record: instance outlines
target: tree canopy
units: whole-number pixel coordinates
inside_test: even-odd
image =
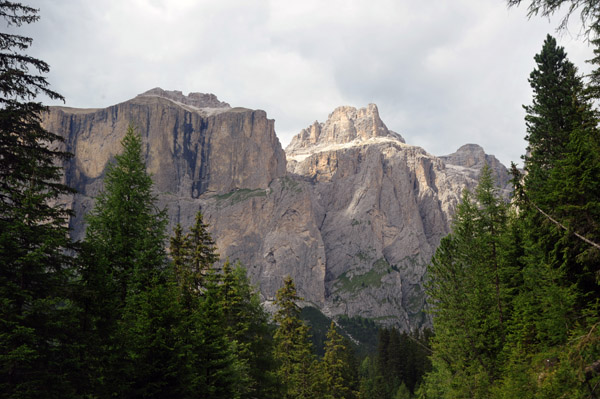
[[[75,249],[68,236],[69,210],[60,205],[60,197],[74,192],[63,183],[60,164],[71,155],[61,150],[62,138],[40,126],[40,116],[47,108],[35,99],[42,94],[54,99],[63,98],[51,89],[44,75],[50,71],[47,63],[26,54],[33,40],[29,37],[0,32],[0,165],[0,287],[0,390],[7,398],[36,397],[70,397],[73,391],[73,380],[78,366],[76,358],[77,344],[74,325],[79,309],[72,303],[73,279],[76,269],[72,255]],[[15,2],[0,2],[0,16],[5,23],[18,28],[39,20],[38,10]]]

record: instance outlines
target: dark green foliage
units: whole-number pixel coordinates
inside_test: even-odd
[[[339,333],[346,339],[350,341],[349,344],[356,353],[357,356],[361,358],[368,355],[372,355],[376,352],[379,327],[373,320],[357,316],[349,317],[345,315],[341,315],[336,321],[339,328]],[[310,335],[314,353],[323,358],[325,351],[325,345],[326,337],[330,324],[332,320],[326,316],[318,309],[312,306],[304,306],[300,312],[300,317],[310,328]]]
[[[541,152],[525,158],[525,169],[530,173],[517,180],[520,228],[523,233],[520,241],[523,265],[521,285],[513,302],[515,315],[511,323],[511,335],[506,347],[507,363],[499,393],[523,392],[532,397],[593,397],[595,388],[583,376],[585,367],[598,357],[597,304],[600,297],[600,289],[598,277],[600,253],[594,243],[599,240],[598,205],[600,194],[598,188],[600,153],[598,149],[599,137],[596,120],[589,101],[584,98],[582,84],[578,83],[562,94],[562,103],[571,102],[572,123],[564,126],[559,139],[552,143],[553,151],[545,158]],[[573,80],[573,76],[565,76],[549,69],[548,74],[554,74],[557,87]],[[553,87],[549,86],[536,96],[558,96]],[[547,106],[547,113],[559,113],[562,109],[556,102]],[[555,52],[560,50],[547,41],[542,52]],[[540,136],[530,135],[529,140],[538,143]],[[527,126],[529,131],[542,125]]]
[[[594,36],[594,32],[598,26],[598,20],[600,16],[600,3],[596,0],[529,0],[528,13],[529,16],[538,15],[545,17],[550,17],[560,10],[561,12],[565,12],[560,24],[559,29],[563,30],[567,30],[569,20],[573,13],[578,12],[587,37]],[[517,6],[521,4],[522,0],[507,0],[508,6]]]
[[[40,124],[40,114],[47,109],[35,99],[40,93],[54,99],[63,99],[60,95],[49,89],[44,74],[49,71],[48,64],[25,54],[32,42],[31,38],[2,32],[0,36],[0,162],[0,283],[0,391],[5,398],[68,397],[73,394],[73,381],[77,376],[79,365],[77,360],[78,342],[74,326],[79,312],[72,300],[74,265],[73,259],[68,255],[74,249],[68,238],[66,222],[70,212],[54,202],[63,194],[69,194],[73,191],[61,183],[61,170],[59,166],[70,155],[60,150],[62,138],[44,129]],[[18,27],[38,20],[37,10],[15,2],[3,1],[0,5],[0,15],[7,24]]]
[[[394,328],[382,328],[379,333],[376,356],[364,360],[360,369],[360,387],[361,397],[370,398],[395,398],[399,391],[401,396],[412,395],[420,384],[425,373],[430,371],[431,365],[428,357],[431,352],[429,345],[429,341],[431,337],[431,332],[427,330],[413,333],[400,332]]]
[[[158,210],[156,206],[156,197],[152,190],[153,181],[146,171],[142,151],[142,143],[140,135],[136,133],[133,126],[129,126],[122,142],[123,152],[115,157],[115,163],[109,164],[104,181],[104,189],[96,199],[95,207],[87,217],[88,223],[85,240],[90,249],[94,265],[108,270],[98,270],[99,274],[109,274],[115,286],[109,288],[120,301],[124,301],[129,290],[139,290],[150,282],[154,274],[165,268],[165,255],[164,246],[165,240],[166,214],[164,210]]]
[[[585,89],[585,94],[587,98],[594,99],[600,98],[600,24],[596,24],[592,29],[594,38],[590,41],[593,48],[594,57],[588,61],[593,67],[592,71],[587,75],[588,81],[587,87]]]
[[[297,303],[301,299],[297,294],[292,278],[288,277],[284,281],[284,285],[277,291],[276,302],[278,309],[274,317],[277,327],[274,335],[275,343],[274,355],[278,365],[277,375],[284,391],[283,398],[290,399],[297,399],[318,398],[322,397],[322,382],[320,378],[319,367],[315,356],[312,352],[312,347],[309,336],[309,329],[300,318],[300,309]]]
[[[184,238],[180,224],[175,227],[174,234],[170,241],[170,250],[173,262],[175,277],[184,297],[183,300],[189,308],[195,296],[199,295],[199,291],[204,283],[205,276],[210,273],[214,263],[218,261],[219,257],[217,253],[215,244],[207,230],[208,225],[204,223],[202,212],[196,214],[195,222]]]
[[[180,334],[185,337],[189,348],[188,356],[191,360],[189,390],[190,395],[198,394],[202,397],[245,398],[279,398],[273,355],[272,328],[268,324],[269,319],[247,277],[244,269],[240,266],[232,268],[228,260],[219,273],[215,264],[218,259],[215,245],[199,212],[189,233],[184,236],[181,227],[177,225],[170,247],[180,300],[185,312]]]
[[[275,363],[273,357],[273,346],[272,329],[269,325],[269,316],[262,307],[258,295],[253,290],[247,277],[245,269],[238,265],[233,269],[227,260],[223,267],[222,276],[222,283],[219,287],[219,292],[224,324],[222,328],[229,341],[233,343],[237,356],[244,367],[240,367],[245,384],[241,389],[241,398],[279,398],[275,374]]]
[[[312,306],[305,306],[300,311],[300,318],[310,327],[310,337],[314,353],[320,357],[324,356],[325,350],[325,343],[331,320],[327,317],[318,309]]]
[[[246,383],[245,378],[245,371],[239,359],[235,353],[235,347],[222,332],[222,325],[224,316],[217,278],[209,274],[205,283],[203,296],[198,311],[191,312],[191,318],[192,370],[192,382],[190,388],[191,393],[200,397],[229,399],[240,397]]]
[[[473,201],[469,192],[465,192],[454,218],[453,233],[443,239],[428,270],[429,276],[428,289],[436,334],[433,343],[433,375],[428,376],[429,381],[436,381],[437,387],[448,394],[485,398],[490,396],[489,390],[499,371],[499,358],[506,336],[506,321],[509,316],[509,295],[502,262],[502,237],[506,229],[507,207],[496,194],[490,170],[485,166]],[[446,375],[454,375],[444,388],[437,380]]]
[[[186,351],[185,343],[179,327],[184,313],[178,299],[178,290],[173,282],[165,282],[159,275],[155,275],[144,290],[127,297],[122,320],[117,324],[121,335],[117,338],[125,350],[125,361],[117,379],[123,390],[118,394],[130,397],[161,398],[159,397],[184,397],[188,385],[186,359],[183,355]]]
[[[579,98],[583,89],[583,82],[577,75],[577,68],[569,61],[563,48],[557,45],[556,40],[548,34],[540,53],[535,56],[536,68],[531,72],[529,80],[534,96],[532,104],[524,107],[527,113],[526,120],[527,128],[528,154],[525,158],[528,175],[534,174],[533,180],[545,176],[555,160],[561,158],[564,147],[568,141],[571,130],[582,123],[584,116],[579,109],[582,105]]]
[[[593,292],[595,298],[600,298],[596,277],[600,252],[572,235],[576,233],[585,236],[593,241],[598,239],[598,183],[598,149],[599,135],[589,102],[583,99],[583,82],[576,74],[576,69],[567,59],[563,49],[556,46],[556,41],[548,36],[540,54],[536,56],[537,67],[532,74],[530,80],[535,95],[532,106],[526,107],[528,127],[529,154],[524,158],[526,174],[523,179],[521,192],[527,193],[520,198],[525,220],[530,225],[531,243],[544,258],[539,261],[553,268],[561,268],[569,282],[577,284],[583,292]],[[563,227],[551,220],[557,220]]]
[[[360,343],[354,348],[358,356],[362,358],[367,355],[373,355],[377,348],[379,330],[379,326],[372,320],[357,316],[350,317],[343,315],[338,318],[338,325],[342,328],[342,332],[346,333]]]
[[[86,338],[86,372],[92,382],[81,389],[99,396],[132,396],[159,397],[180,392],[176,379],[181,367],[178,348],[181,343],[173,334],[181,314],[172,274],[167,265],[164,248],[166,219],[165,212],[156,209],[156,198],[152,192],[152,179],[146,172],[142,154],[141,138],[130,125],[122,141],[123,150],[107,168],[104,191],[98,196],[94,209],[87,217],[88,224],[82,260],[80,302],[84,311],[82,322],[83,333]]]
[[[327,334],[327,340],[325,343],[325,353],[323,359],[323,371],[325,398],[336,399],[354,399],[358,397],[358,380],[357,371],[353,359],[353,355],[343,338],[336,330],[335,323],[332,321]]]
[[[419,393],[426,398],[460,397],[505,398],[590,398],[599,396],[600,376],[594,366],[600,357],[599,308],[599,231],[598,220],[600,143],[597,125],[598,121],[590,101],[596,90],[585,91],[583,82],[554,39],[548,36],[541,53],[535,57],[537,66],[529,79],[535,94],[532,105],[527,107],[528,154],[524,157],[526,174],[521,174],[513,164],[515,190],[514,211],[506,212],[505,206],[496,200],[489,184],[481,181],[474,201],[466,195],[457,211],[453,233],[442,241],[429,269],[431,280],[429,287],[436,331],[433,347],[433,369]]]
[[[249,296],[249,288],[242,287],[242,282],[231,274],[231,270],[227,265],[225,276],[219,275],[214,264],[218,259],[213,241],[199,211],[194,225],[184,237],[180,225],[176,226],[174,235],[171,239],[170,251],[173,258],[173,269],[179,293],[179,300],[185,310],[178,330],[186,344],[186,352],[189,380],[186,384],[189,397],[195,396],[217,398],[243,398],[250,390],[250,381],[248,363],[251,354],[247,342],[237,341],[248,328],[247,317],[253,317],[245,313],[250,308],[242,303],[248,299],[241,290],[246,290]],[[240,320],[232,320],[237,316]]]

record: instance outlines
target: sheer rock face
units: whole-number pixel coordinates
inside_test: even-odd
[[[191,94],[188,101],[179,97],[180,92],[166,92],[166,97],[157,94],[156,88],[151,95],[144,94],[126,102],[103,109],[84,110],[53,106],[43,121],[46,128],[65,136],[67,150],[75,155],[73,160],[66,165],[66,182],[80,192],[74,208],[79,216],[72,222],[76,237],[82,237],[83,225],[80,217],[90,209],[89,198],[97,195],[101,187],[107,164],[121,149],[120,142],[131,122],[143,136],[147,169],[153,176],[156,190],[161,193],[168,193],[182,199],[196,199],[203,195],[228,193],[233,190],[242,188],[253,189],[266,188],[273,179],[285,175],[285,156],[274,130],[274,120],[268,120],[264,111],[230,107],[208,94],[210,107],[205,102],[200,105],[196,98],[203,98],[208,95]]]
[[[341,107],[335,110],[324,124],[316,123],[301,132],[286,149],[288,172],[311,183],[309,187],[318,209],[315,213],[323,215],[320,230],[326,257],[326,299],[325,310],[330,314],[356,314],[409,328],[417,328],[429,323],[423,311],[425,299],[423,281],[426,267],[442,237],[449,233],[451,215],[465,187],[475,187],[478,171],[484,164],[469,165],[476,173],[470,174],[458,167],[447,166],[443,161],[418,147],[407,145],[399,135],[388,130],[379,118],[376,106],[371,106],[359,110],[349,107]]]
[[[274,131],[273,123],[264,112],[232,107],[212,95],[190,94],[153,89],[129,101],[105,109],[89,110],[54,107],[44,118],[45,127],[66,137],[65,148],[76,155],[66,166],[65,181],[80,192],[69,201],[77,216],[71,221],[74,238],[82,238],[84,233],[83,215],[93,207],[93,198],[101,189],[107,163],[120,151],[120,141],[131,121],[139,128],[146,146],[146,166],[153,175],[160,204],[168,208],[170,230],[178,222],[186,229],[193,224],[197,210],[202,210],[223,260],[241,260],[254,284],[258,286],[265,301],[271,301],[287,275],[293,278],[301,296],[330,316],[342,314],[367,316],[405,329],[418,328],[429,323],[423,312],[424,301],[423,280],[426,266],[441,238],[449,232],[449,220],[464,187],[474,187],[480,163],[480,150],[458,152],[444,161],[418,147],[407,145],[400,135],[388,130],[380,118],[375,104],[361,109],[338,107],[325,123],[315,123],[295,137],[284,153]]]

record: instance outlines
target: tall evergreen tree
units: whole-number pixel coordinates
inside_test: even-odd
[[[358,388],[356,371],[353,367],[352,356],[348,348],[345,344],[343,337],[337,332],[334,321],[332,322],[327,333],[327,339],[325,343],[325,353],[323,359],[323,375],[325,382],[325,398],[336,399],[356,399],[358,394],[357,389]]]
[[[528,153],[525,157],[525,165],[530,181],[543,178],[556,160],[561,158],[563,149],[569,138],[571,130],[583,122],[584,115],[580,112],[583,83],[581,79],[577,74],[577,68],[567,58],[564,48],[557,45],[556,39],[549,35],[545,39],[541,52],[535,55],[536,68],[531,72],[529,80],[534,95],[532,105],[524,107],[527,113],[526,118],[527,129]]]
[[[199,303],[199,309],[191,312],[191,338],[193,366],[192,371],[193,378],[190,391],[200,397],[219,399],[241,398],[242,394],[246,392],[248,383],[246,363],[244,359],[240,359],[235,352],[236,346],[223,333],[223,324],[224,316],[217,275],[210,271],[206,276],[203,294]]]
[[[74,318],[78,312],[71,299],[74,264],[69,254],[73,248],[68,237],[67,222],[70,212],[56,203],[61,195],[73,193],[62,182],[62,171],[59,165],[70,155],[60,150],[61,137],[46,130],[40,125],[40,115],[47,110],[36,98],[40,93],[52,99],[63,99],[60,95],[50,89],[44,75],[50,70],[47,63],[25,54],[33,40],[22,35],[0,32],[0,165],[0,287],[0,391],[5,398],[69,397],[73,391],[72,381],[78,365],[75,358]],[[8,26],[19,27],[39,20],[38,10],[16,2],[4,1],[0,3],[0,16]]]
[[[159,375],[158,364],[152,359],[157,357],[170,358],[173,363],[177,363],[175,352],[168,348],[171,341],[166,331],[173,328],[174,316],[165,313],[178,314],[169,303],[175,297],[168,285],[173,278],[167,267],[164,244],[166,220],[165,211],[157,209],[155,196],[152,191],[152,180],[146,171],[142,150],[141,138],[130,125],[122,141],[123,152],[115,156],[115,163],[109,164],[104,182],[104,191],[97,197],[95,207],[87,217],[88,223],[84,245],[84,267],[82,271],[82,282],[84,286],[80,300],[85,311],[83,323],[88,342],[88,356],[90,380],[99,384],[90,388],[99,396],[122,396],[142,394],[149,397],[171,392],[172,383],[158,380],[148,387],[143,385],[153,376]],[[172,378],[171,373],[161,375],[166,379]],[[142,349],[144,353],[137,352],[136,348]]]
[[[277,374],[280,382],[283,386],[284,392],[283,399],[298,399],[319,398],[321,393],[319,375],[315,357],[312,352],[312,347],[309,337],[309,329],[300,318],[300,308],[296,303],[302,299],[298,296],[292,279],[288,276],[284,281],[284,285],[277,291],[275,304],[279,307],[273,318],[278,326],[275,332],[275,358],[279,363]]]
[[[544,74],[538,74],[531,81],[533,87],[542,87],[539,82],[545,82],[543,89],[534,91],[534,106],[544,104],[542,118],[531,119],[532,106],[528,108],[528,138],[531,152],[525,159],[526,174],[522,177],[513,166],[519,210],[520,254],[523,263],[520,286],[516,287],[517,294],[513,301],[514,315],[510,324],[510,337],[505,350],[507,360],[500,390],[505,395],[521,394],[530,397],[583,397],[595,394],[593,386],[600,378],[596,373],[594,384],[582,383],[585,368],[600,356],[600,335],[597,330],[600,289],[598,277],[600,248],[597,244],[600,232],[598,224],[600,164],[599,139],[597,124],[589,98],[594,96],[594,90],[588,90],[586,99],[581,81],[561,48],[557,48],[554,42],[547,40],[540,54],[536,56],[537,70],[544,70]],[[560,54],[560,61],[554,69],[540,62],[543,54]],[[567,115],[559,129],[547,129],[548,120],[557,119],[556,114]]]
[[[188,360],[188,394],[216,398],[244,398],[263,389],[265,393],[269,392],[269,385],[257,388],[252,378],[254,370],[250,371],[249,366],[255,359],[250,351],[250,342],[242,339],[251,327],[253,322],[260,323],[259,320],[249,320],[250,315],[239,309],[244,306],[243,288],[231,274],[231,267],[225,266],[225,275],[219,274],[214,266],[218,258],[214,243],[199,211],[194,225],[184,237],[181,226],[177,225],[173,236],[170,241],[170,252],[173,259],[174,272],[179,292],[179,300],[183,308],[183,321],[180,327],[179,334],[185,343],[186,351],[185,356]],[[246,293],[250,295],[249,286]]]
[[[429,280],[427,289],[431,299],[434,327],[436,334],[433,340],[433,372],[427,376],[428,385],[444,397],[464,396],[478,398],[490,398],[490,389],[499,372],[501,365],[500,358],[506,333],[504,322],[507,316],[505,302],[505,284],[501,276],[500,238],[505,228],[506,207],[495,192],[490,170],[486,167],[482,172],[474,201],[466,190],[456,213],[451,234],[443,239],[428,269]]]
[[[96,267],[109,269],[101,271],[111,276],[117,286],[113,288],[119,301],[123,302],[129,289],[139,289],[150,281],[154,273],[165,268],[166,212],[157,208],[157,198],[152,189],[153,184],[151,176],[147,173],[143,157],[142,140],[140,135],[136,133],[134,127],[130,125],[122,141],[123,152],[115,156],[115,163],[109,163],[104,181],[104,189],[96,199],[95,207],[87,217],[86,242],[93,251]]]
[[[275,363],[273,357],[273,347],[272,330],[268,323],[270,318],[262,306],[258,296],[251,286],[244,269],[238,265],[233,269],[228,261],[223,265],[222,276],[222,282],[219,287],[221,307],[223,311],[224,323],[222,328],[229,340],[234,344],[238,358],[244,362],[246,385],[241,395],[242,398],[279,398],[275,373]]]
[[[556,46],[556,41],[548,35],[540,54],[534,56],[538,67],[532,72],[530,83],[534,91],[533,105],[526,107],[528,154],[525,158],[525,174],[516,192],[525,194],[518,198],[522,216],[528,226],[530,254],[538,253],[542,258],[529,263],[542,263],[563,271],[568,281],[577,284],[581,293],[600,298],[597,280],[599,251],[580,237],[595,240],[600,239],[597,221],[599,189],[594,180],[598,177],[598,151],[599,135],[590,102],[584,98],[582,79],[576,73],[576,68],[567,59],[563,48]],[[578,300],[580,306],[588,299]]]
[[[177,280],[184,294],[196,295],[197,291],[200,290],[204,283],[204,277],[212,270],[213,266],[219,259],[215,244],[207,229],[208,225],[204,222],[202,213],[200,211],[196,213],[195,223],[184,237],[179,223],[175,228],[173,237],[170,240],[170,250]]]

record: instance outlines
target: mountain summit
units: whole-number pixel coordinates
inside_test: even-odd
[[[168,99],[179,104],[193,107],[199,109],[229,109],[231,108],[229,104],[218,100],[217,96],[213,94],[199,93],[194,92],[190,93],[186,96],[180,91],[170,91],[157,87],[138,95],[136,98],[145,97],[158,97]]]
[[[192,224],[197,210],[202,211],[217,245],[222,260],[239,261],[246,267],[251,281],[259,288],[264,301],[271,302],[286,276],[293,277],[300,296],[329,316],[347,315],[368,317],[407,330],[428,325],[423,284],[426,266],[443,236],[449,232],[451,216],[465,187],[474,187],[482,158],[488,159],[481,147],[467,147],[446,158],[435,157],[419,147],[406,144],[401,136],[389,130],[380,118],[376,105],[370,104],[366,108],[340,107],[332,112],[325,123],[316,122],[299,133],[284,152],[274,130],[274,123],[264,111],[233,107],[211,94],[192,93],[186,96],[179,92],[155,88],[123,103],[103,109],[85,110],[53,106],[43,118],[44,127],[65,137],[65,150],[74,153],[74,158],[65,162],[65,182],[79,192],[64,200],[77,214],[70,222],[75,239],[84,235],[84,214],[92,208],[94,198],[102,188],[107,165],[114,156],[129,124],[133,123],[141,133],[147,169],[153,176],[160,203],[168,208],[169,229],[179,222],[185,230]]]
[[[304,129],[293,138],[286,150],[288,154],[304,152],[328,145],[343,144],[355,142],[360,142],[379,137],[396,139],[404,143],[404,139],[400,135],[389,130],[380,118],[377,106],[374,104],[370,104],[365,108],[356,108],[349,106],[342,106],[335,109],[329,116],[325,123],[320,123],[316,121],[310,126]]]

